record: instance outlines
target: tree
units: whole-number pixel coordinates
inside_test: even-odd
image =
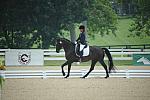
[[[105,34],[107,34],[111,32],[112,32],[113,34],[116,29],[117,20],[117,16],[113,10],[109,1],[110,0],[92,0],[89,4],[87,11],[88,21],[88,26],[90,33],[89,31],[90,35],[92,33],[99,33],[103,36]]]
[[[110,1],[112,4],[113,9],[114,9],[117,14],[123,16],[128,15],[132,15],[130,14],[134,13],[135,9],[133,2],[135,0],[110,0]]]
[[[86,10],[87,8],[87,2],[86,2],[83,0],[68,0],[64,3],[63,4],[63,5],[65,9],[62,9],[62,13],[63,11],[62,15],[64,15],[62,19],[63,19],[62,27],[63,25],[62,29],[68,30],[70,33],[71,40],[73,43],[76,39],[75,26],[76,23],[78,23],[78,24],[85,20],[86,16],[85,8]]]
[[[142,36],[140,35],[145,36],[150,36],[150,2],[147,0],[134,0],[134,2],[137,8],[137,10],[134,17],[134,23],[131,25],[130,30],[133,34],[131,35]]]
[[[66,15],[69,16],[69,20],[67,17],[67,20],[65,24],[66,26],[70,26],[68,28],[71,34],[75,38],[74,23],[78,23],[78,24],[84,21],[87,21],[88,25],[88,30],[89,35],[95,36],[92,33],[104,35],[104,34],[112,32],[113,32],[113,34],[116,29],[115,24],[116,26],[117,20],[117,16],[113,10],[109,1],[110,0],[84,0],[86,1],[78,0],[69,0],[71,1],[66,4],[68,4],[67,8],[69,11],[70,12],[66,11]],[[72,39],[73,42],[75,39]]]
[[[36,44],[38,48],[49,48],[50,45],[54,45],[55,44],[55,40],[58,35],[61,34],[60,30],[66,30],[70,31],[72,36],[75,37],[75,35],[74,26],[77,22],[78,24],[86,20],[88,21],[88,27],[90,31],[94,32],[107,33],[111,30],[113,31],[115,29],[116,17],[116,16],[111,8],[111,6],[108,0],[26,0],[22,1],[14,0],[1,0],[0,3],[0,12],[1,10],[0,17],[0,47],[3,48],[32,48],[34,44]],[[72,41],[74,41],[73,39],[72,37]]]
[[[1,10],[0,21],[1,21],[0,26],[0,31],[1,35],[0,36],[1,40],[0,40],[3,45],[3,48],[30,48],[34,45],[33,44],[38,42],[39,44],[38,43],[39,48],[48,48],[50,44],[54,44],[53,40],[56,38],[61,26],[60,19],[58,15],[57,17],[55,6],[55,2],[53,2],[49,0],[27,0],[23,1],[13,0],[14,1],[6,0],[1,0],[0,7],[1,5],[0,12]]]

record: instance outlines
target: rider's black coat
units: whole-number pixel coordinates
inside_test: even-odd
[[[77,40],[75,40],[81,43],[81,44],[86,45],[86,40],[85,33],[83,32],[81,33],[80,34]]]

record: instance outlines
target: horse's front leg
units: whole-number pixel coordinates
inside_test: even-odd
[[[71,64],[73,63],[69,63],[68,66],[68,73],[66,77],[64,78],[68,78],[70,74]]]
[[[68,61],[67,60],[64,64],[63,63],[61,67],[63,76],[65,76],[65,73],[63,67],[64,69],[64,66],[68,65]]]

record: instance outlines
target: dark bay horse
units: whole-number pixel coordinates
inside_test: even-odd
[[[100,63],[104,68],[106,72],[106,77],[104,78],[108,78],[109,76],[109,72],[110,74],[111,70],[115,70],[113,62],[112,57],[108,49],[106,48],[102,48],[94,46],[90,46],[90,51],[89,56],[84,57],[80,60],[83,62],[85,62],[91,60],[91,66],[87,74],[86,74],[81,78],[83,78],[87,77],[92,70],[94,70],[94,66],[95,66],[97,62],[101,62]],[[79,62],[79,58],[80,57],[76,56],[75,49],[75,43],[73,43],[70,41],[64,38],[59,38],[58,40],[57,38],[56,47],[56,52],[59,53],[59,51],[63,48],[65,52],[65,56],[67,61],[61,66],[62,70],[63,77],[64,75],[65,77],[65,78],[69,77],[71,66],[73,62]],[[107,66],[104,61],[104,58],[105,54],[106,54],[108,58],[109,68],[107,68]],[[68,65],[68,74],[65,76],[65,74],[64,69],[63,69],[65,65]]]

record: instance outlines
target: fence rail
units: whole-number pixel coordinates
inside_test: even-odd
[[[109,49],[109,50],[112,55],[113,57],[114,55],[113,60],[132,60],[132,55],[135,54],[150,54],[150,49],[127,49],[121,48],[123,49]],[[66,60],[64,56],[65,55],[64,51],[59,52],[61,53],[57,53],[56,54],[55,49],[43,49],[44,55],[44,60]],[[0,56],[5,56],[5,51],[11,50],[9,49],[0,49]],[[107,60],[107,57],[104,59]]]
[[[8,70],[4,71],[0,71],[0,75],[6,79],[12,78],[10,79],[19,78],[61,78],[63,77],[61,71],[62,70]],[[118,70],[114,73],[112,73],[111,72],[110,77],[115,77],[130,78],[150,78],[150,70]],[[86,74],[88,70],[81,69],[83,70],[71,70],[70,77],[80,77]],[[105,71],[103,70],[96,70],[92,71],[88,77],[105,77]],[[65,72],[67,72],[66,70]]]
[[[137,45],[118,45],[104,46],[99,46],[101,47],[105,47],[110,49],[117,48],[132,49],[130,48],[134,49],[133,48],[139,49],[139,48],[143,49],[150,48],[150,44],[139,44]]]

